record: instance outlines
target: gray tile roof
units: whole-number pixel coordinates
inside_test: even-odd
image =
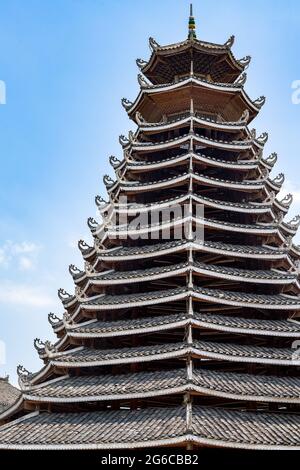
[[[136,256],[151,253],[156,256],[158,252],[172,249],[173,248],[184,247],[189,244],[187,240],[176,240],[170,242],[156,243],[152,245],[147,245],[135,247],[121,247],[112,251],[103,251],[97,255],[99,259],[114,258],[124,257],[124,259],[129,256]],[[271,259],[275,255],[285,255],[288,251],[283,248],[270,248],[263,246],[241,245],[237,245],[220,242],[204,241],[203,246],[204,248],[208,248],[225,251],[229,253],[237,252],[241,254],[266,255],[270,255]],[[196,244],[194,248],[197,248]]]
[[[186,384],[186,371],[183,369],[170,370],[155,372],[144,372],[115,375],[85,376],[65,378],[34,389],[26,392],[29,395],[39,397],[62,397],[69,398],[82,396],[85,397],[100,395],[104,396],[111,395],[123,395],[133,393],[148,392],[182,386]]]
[[[253,280],[254,281],[258,279],[263,280],[270,280],[274,281],[281,280],[292,281],[296,279],[297,275],[288,271],[260,270],[241,269],[224,266],[205,263],[194,261],[193,268],[205,271],[207,274],[211,273],[223,275],[225,276],[236,277]],[[181,269],[187,268],[189,264],[186,262],[173,265],[168,264],[163,266],[158,266],[146,269],[123,271],[116,271],[102,272],[89,276],[92,283],[94,282],[122,280],[129,281],[134,278],[144,278],[165,273],[171,273]],[[84,272],[77,273],[77,278],[82,278]]]
[[[17,388],[10,384],[7,377],[1,378],[0,376],[0,413],[7,408],[16,401],[20,394],[20,392]]]
[[[295,359],[293,355],[296,351],[291,348],[280,348],[245,345],[230,343],[213,342],[205,341],[194,341],[192,345],[181,342],[157,345],[129,347],[106,349],[93,349],[85,347],[68,351],[64,354],[51,357],[51,363],[58,365],[72,367],[95,365],[121,363],[142,362],[146,360],[156,360],[186,355],[188,351],[194,350],[197,355],[212,358],[223,360],[258,363],[293,364],[297,365],[300,361]]]
[[[300,403],[300,377],[286,377],[225,372],[218,370],[194,369],[192,379],[188,382],[186,368],[153,372],[143,372],[114,375],[74,376],[44,383],[40,386],[25,391],[25,397],[33,399],[50,399],[82,401],[89,398],[103,400],[116,398],[117,399],[130,395],[139,396],[174,393],[176,389],[193,385],[200,388],[208,394],[231,397],[258,400],[286,402],[292,401]]]
[[[300,296],[287,296],[279,294],[277,295],[253,294],[254,293],[242,293],[230,291],[226,291],[219,289],[212,289],[206,288],[194,287],[194,291],[199,294],[205,296],[214,298],[218,298],[222,304],[222,300],[230,302],[239,302],[243,304],[258,304],[262,306],[271,305],[275,308],[281,306],[288,306],[292,308],[294,306],[296,307],[300,305]]]
[[[218,289],[205,288],[194,286],[193,291],[194,295],[199,299],[213,302],[224,303],[234,305],[237,303],[243,305],[258,305],[265,308],[274,306],[274,308],[286,307],[287,309],[300,308],[300,296],[287,296],[279,294],[275,295],[256,294],[250,293],[243,293]],[[168,298],[179,296],[183,296],[189,292],[186,287],[169,289],[158,291],[153,291],[145,293],[124,294],[114,295],[103,295],[85,300],[80,302],[83,308],[90,306],[97,306],[101,307],[108,306],[112,307],[116,305],[120,308],[129,304],[134,304],[139,305],[151,301],[162,299],[163,303]],[[68,299],[69,302],[74,299]]]
[[[103,335],[116,333],[115,334],[121,335],[131,331],[133,335],[137,331],[144,330],[159,329],[168,325],[185,324],[189,321],[196,322],[201,322],[201,326],[211,328],[219,327],[224,330],[237,329],[242,333],[246,333],[250,330],[255,330],[256,333],[267,334],[279,334],[300,337],[300,322],[283,320],[271,320],[247,318],[231,316],[194,312],[192,317],[185,312],[180,313],[167,314],[158,316],[131,318],[127,318],[120,320],[116,320],[96,321],[82,325],[78,324],[68,327],[68,333],[70,336],[83,335],[93,335],[101,337]]]
[[[193,407],[192,433],[207,441],[222,442],[226,446],[231,447],[235,445],[242,448],[247,446],[271,448],[274,446],[284,446],[288,447],[293,446],[300,447],[300,439],[299,435],[300,423],[300,415],[281,415],[269,413],[239,412],[227,410],[216,410],[212,408],[207,408]]]
[[[92,412],[64,413],[51,413],[43,412],[39,414],[33,413],[22,419],[0,428],[0,448],[78,448],[112,448],[145,447],[149,445],[162,445],[179,444],[192,438],[196,443],[212,445],[245,448],[300,448],[299,428],[300,424],[300,416],[291,414],[274,414],[270,413],[233,411],[219,408],[193,406],[190,428],[187,427],[185,406],[171,408],[150,408],[142,410],[127,410]]]
[[[278,333],[296,335],[296,336],[300,335],[300,322],[296,321],[280,320],[272,320],[260,318],[260,319],[238,317],[234,316],[219,315],[215,314],[195,313],[194,315],[196,319],[208,325],[212,328],[215,326],[232,329],[239,329],[243,332],[247,333],[247,330],[256,330],[256,333],[266,334],[268,333],[274,334]]]
[[[135,330],[145,329],[158,328],[163,326],[180,322],[183,322],[188,319],[187,313],[177,313],[165,315],[147,317],[143,318],[127,319],[111,321],[96,321],[82,326],[74,325],[74,328],[70,327],[67,331],[71,337],[73,333],[78,334],[78,333],[85,334],[101,335],[101,333],[107,334],[115,332],[121,334],[126,331],[132,331],[133,334]]]
[[[261,398],[267,401],[271,399],[275,401],[295,400],[300,404],[300,381],[299,377],[285,377],[262,375],[258,375],[207,370],[196,369],[193,374],[193,383],[205,389],[209,390],[218,396],[235,395],[235,398],[240,397],[240,398],[251,397]]]

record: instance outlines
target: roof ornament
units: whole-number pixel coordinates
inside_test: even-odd
[[[195,39],[196,37],[196,28],[195,19],[193,15],[193,6],[194,5],[190,4],[190,14],[188,24],[188,39],[191,40]]]
[[[17,373],[19,380],[18,379],[20,387],[24,386],[29,385],[30,378],[31,378],[33,374],[27,370],[24,366],[20,365],[18,365],[17,368]]]
[[[149,37],[149,45],[153,52],[159,48],[160,46],[155,40],[153,37]]]
[[[235,36],[233,35],[231,35],[228,40],[224,43],[224,47],[225,46],[229,48],[231,48],[233,45],[235,40]]]
[[[279,173],[272,181],[274,183],[279,186],[281,186],[283,183],[285,179],[285,177],[283,173]]]
[[[35,338],[34,341],[34,346],[38,353],[42,353],[40,352],[44,351],[45,347],[45,342],[41,341],[41,339],[37,338]]]
[[[252,129],[251,129],[250,133],[252,138],[255,139],[256,137],[256,129],[254,128]]]
[[[82,271],[77,267],[73,264],[70,264],[69,267],[69,272],[72,276],[80,274]]]
[[[248,55],[242,58],[243,59],[238,60],[239,65],[240,65],[245,68],[246,67],[250,64],[251,58],[251,57],[252,56]]]
[[[87,251],[87,250],[92,248],[92,247],[88,245],[85,241],[81,239],[81,240],[78,241],[78,246],[81,252],[83,252]]]
[[[61,321],[59,317],[54,314],[55,313],[50,312],[48,315],[48,320],[51,326],[56,326]]]
[[[146,88],[150,86],[151,85],[147,82],[142,74],[138,74],[138,82],[141,87],[142,88]]]
[[[137,60],[136,58],[136,63],[139,68],[140,69],[144,68],[147,64],[147,61],[144,60],[140,58],[138,58]]]
[[[130,142],[130,141],[126,136],[122,135],[120,135],[119,138],[119,142],[122,147],[126,147]]]
[[[266,98],[265,96],[261,96],[252,103],[258,108],[260,108],[265,104]]]
[[[297,215],[290,221],[286,223],[294,228],[298,228],[300,225],[300,215]]]
[[[120,165],[121,161],[117,158],[114,156],[112,154],[109,158],[109,161],[112,167],[115,169]]]
[[[247,78],[247,74],[246,73],[242,73],[237,79],[235,82],[235,85],[239,85],[241,86],[245,84]]]
[[[136,120],[138,125],[142,125],[146,123],[146,122],[141,113],[140,112],[136,112],[135,117]]]
[[[291,204],[293,200],[293,198],[292,193],[291,195],[290,193],[286,195],[283,199],[279,201],[281,205],[286,206],[284,207],[289,207]]]
[[[268,140],[268,134],[267,132],[263,132],[257,139],[258,142],[262,144],[265,144]]]
[[[73,296],[67,292],[67,291],[62,288],[61,288],[59,289],[58,290],[58,297],[59,297],[61,301],[65,301],[71,298]]]
[[[122,98],[121,102],[123,107],[126,109],[124,110],[129,110],[131,107],[133,103],[129,100],[126,98]]]
[[[107,188],[108,187],[109,187],[113,185],[114,184],[114,180],[108,175],[106,173],[103,177],[103,182]]]
[[[240,118],[238,122],[245,122],[247,123],[249,119],[250,115],[250,114],[248,109],[245,109]]]
[[[98,207],[102,206],[107,205],[107,203],[103,197],[98,195],[96,195],[95,198],[95,202]]]
[[[22,376],[27,376],[32,374],[23,366],[21,365],[18,365],[17,368],[17,373],[19,377]]]
[[[278,154],[275,152],[274,152],[265,160],[268,164],[273,166],[276,162],[278,157]]]
[[[99,226],[98,222],[92,217],[89,217],[87,220],[88,227],[93,231],[95,231]]]

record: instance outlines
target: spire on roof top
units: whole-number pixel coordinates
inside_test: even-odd
[[[195,20],[193,14],[193,6],[194,5],[190,4],[190,13],[188,25],[188,39],[191,39],[196,38],[196,29]]]

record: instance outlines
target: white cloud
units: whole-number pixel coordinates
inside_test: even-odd
[[[18,243],[14,242],[10,240],[6,240],[0,248],[0,266],[7,268],[13,265],[17,267],[22,270],[28,270],[34,268],[37,257],[41,247],[34,243],[25,241]]]
[[[29,270],[33,268],[34,267],[34,263],[33,260],[28,257],[22,256],[19,259],[19,268],[22,270]]]
[[[48,293],[46,293],[44,289],[40,287],[33,287],[29,285],[24,284],[14,283],[10,281],[0,283],[0,303],[5,304],[28,307],[40,308],[49,307],[54,304],[54,299],[50,297]]]

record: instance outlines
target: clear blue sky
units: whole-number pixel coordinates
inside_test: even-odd
[[[86,225],[87,216],[95,216],[94,194],[104,194],[102,174],[112,172],[107,160],[110,154],[122,156],[117,136],[133,128],[120,104],[122,96],[133,100],[138,92],[136,58],[149,58],[148,36],[152,36],[161,44],[184,40],[187,33],[188,1],[119,0],[0,0],[0,80],[6,81],[7,103],[0,106],[0,338],[6,345],[6,363],[0,367],[0,375],[7,373],[16,381],[15,367],[20,363],[34,372],[42,365],[33,346],[33,338],[54,339],[46,317],[50,310],[61,315],[63,310],[56,293],[59,286],[74,291],[67,265],[71,263],[84,266],[76,242],[81,238],[91,241]],[[300,4],[298,0],[238,0],[214,1],[194,1],[198,37],[210,41],[224,43],[231,34],[237,36],[233,51],[238,59],[250,53],[252,60],[248,72],[247,92],[254,99],[263,94],[267,95],[267,102],[255,124],[259,132],[268,131],[270,136],[265,155],[277,150],[280,159],[273,174],[285,170],[286,188],[294,191],[296,195],[291,214],[300,213],[299,144],[300,105],[291,104],[292,82],[300,79],[299,45],[300,41]]]

